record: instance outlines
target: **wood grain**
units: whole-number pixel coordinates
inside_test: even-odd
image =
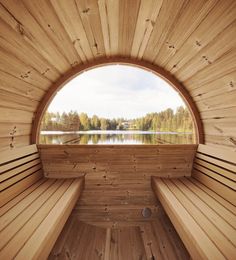
[[[200,142],[204,143],[204,136],[207,143],[218,147],[222,146],[235,151],[236,144],[234,131],[228,131],[235,119],[235,113],[231,115],[231,120],[224,120],[224,127],[220,126],[223,132],[211,131],[220,121],[205,120],[205,112],[211,112],[217,117],[218,111],[222,110],[223,117],[227,117],[227,110],[235,107],[235,65],[236,60],[235,37],[235,22],[236,6],[235,1],[231,0],[188,1],[182,0],[175,1],[174,6],[170,0],[161,1],[145,0],[129,1],[99,0],[79,1],[67,0],[42,0],[35,2],[27,0],[18,1],[12,0],[3,0],[0,4],[0,29],[1,33],[0,44],[0,75],[2,95],[0,110],[3,115],[5,109],[12,110],[7,122],[0,120],[1,126],[19,120],[13,117],[15,109],[36,114],[36,125],[59,86],[61,87],[77,72],[72,68],[77,67],[82,71],[113,62],[118,63],[128,63],[137,67],[143,63],[149,64],[146,68],[158,73],[161,67],[165,73],[160,76],[166,77],[169,82],[171,77],[175,78],[174,84],[192,111],[196,118],[195,122]],[[28,145],[31,140],[18,138],[19,144],[16,138],[16,146]],[[35,125],[28,135],[32,135],[33,144],[38,134]],[[32,123],[28,114],[27,118],[22,117],[20,124]],[[1,144],[1,150],[8,150],[9,146],[4,139]],[[181,83],[184,88],[184,92],[177,85]],[[18,135],[24,135],[23,128]],[[202,128],[201,122],[204,126],[205,136]]]
[[[151,145],[144,146],[140,145],[117,146],[107,145],[82,145],[78,146],[68,145],[38,145],[45,175],[49,178],[68,178],[81,176],[85,176],[86,180],[85,188],[79,202],[77,204],[73,213],[79,216],[81,221],[85,221],[91,223],[99,223],[99,225],[117,226],[122,225],[126,222],[126,225],[132,225],[137,222],[144,222],[149,220],[142,217],[141,212],[144,207],[149,207],[152,211],[151,219],[155,219],[159,212],[159,205],[154,196],[151,190],[150,181],[151,175],[162,177],[165,176],[170,178],[184,176],[189,176],[191,172],[193,159],[196,149],[196,145],[163,145],[159,146]]]

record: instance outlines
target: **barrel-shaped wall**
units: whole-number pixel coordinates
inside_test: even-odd
[[[172,3],[166,0],[160,1],[151,0],[147,1],[95,1],[68,1],[62,0],[58,1],[2,0],[0,6],[0,105],[0,150],[8,150],[31,143],[32,126],[37,110],[45,95],[49,95],[53,85],[58,84],[63,76],[76,67],[92,64],[97,60],[121,57],[133,62],[142,61],[161,67],[183,85],[199,111],[203,125],[205,143],[235,150],[236,144],[236,101],[235,74],[236,54],[235,45],[236,41],[235,32],[236,2],[232,0],[193,1],[177,0]]]

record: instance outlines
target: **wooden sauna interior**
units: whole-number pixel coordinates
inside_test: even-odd
[[[236,115],[236,0],[0,0],[0,164],[1,182],[0,259],[57,259],[100,260],[219,259],[236,259]],[[195,125],[197,144],[189,145],[42,145],[38,143],[40,121],[48,105],[58,90],[68,81],[83,71],[107,64],[127,64],[149,70],[165,79],[177,89],[191,111]]]

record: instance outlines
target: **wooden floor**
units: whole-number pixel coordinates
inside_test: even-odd
[[[49,257],[49,260],[56,259],[98,260],[141,260],[152,259],[150,260],[168,259],[172,260],[177,259],[189,259],[189,255],[173,227],[170,221],[165,214],[156,219],[138,226],[114,228],[105,228],[91,225],[79,220],[79,216],[72,212]]]

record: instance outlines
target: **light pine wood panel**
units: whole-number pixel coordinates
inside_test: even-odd
[[[92,55],[91,47],[87,38],[86,32],[84,29],[79,12],[77,6],[76,2],[73,0],[66,1],[62,0],[61,1],[55,0],[51,0],[51,3],[56,13],[64,27],[70,38],[78,54],[83,62],[85,62],[94,58],[93,53]]]
[[[133,227],[106,228],[102,227],[98,227],[81,221],[80,218],[72,213],[67,222],[63,230],[49,256],[49,260],[56,259],[63,259],[67,257],[73,257],[77,259],[84,259],[119,260],[128,259],[132,260],[159,259],[164,260],[185,259],[189,259],[189,255],[167,216],[163,214],[160,219],[137,225]]]
[[[159,64],[165,68],[170,60],[175,59],[174,54],[178,55],[178,52],[181,52],[181,48],[191,35],[195,31],[202,21],[208,14],[217,2],[216,0],[208,1],[201,0],[199,1],[188,1],[184,7],[183,11],[182,11],[180,16],[175,21],[175,23],[171,31],[167,36],[165,42],[161,47],[160,51],[158,53],[155,58],[155,63]],[[172,67],[177,66],[175,63]],[[169,67],[168,70],[173,68]]]
[[[188,86],[192,89],[196,88],[202,85],[210,82],[214,80],[216,79],[214,78],[219,78],[232,72],[236,70],[234,65],[236,61],[236,54],[235,49],[232,49],[224,55],[215,61],[214,63],[210,64],[202,70],[195,74],[190,78],[183,82],[188,88]],[[218,70],[219,66],[222,69]]]
[[[26,124],[22,123],[6,123],[2,125],[0,129],[0,137],[8,137],[15,136],[28,135],[30,136],[31,129],[31,125],[30,123]]]
[[[163,1],[157,1],[149,0],[147,1],[141,0],[140,5],[139,14],[138,14],[133,43],[131,51],[131,57],[137,57],[141,59],[147,46],[148,42],[153,30],[156,20],[161,8]]]
[[[40,101],[43,96],[44,96],[45,92],[45,91],[36,86],[35,86],[24,81],[23,81],[17,77],[13,76],[7,72],[1,71],[0,72],[0,79],[1,77],[0,89],[3,90],[10,92],[9,95],[11,95],[11,93],[20,95],[26,97],[31,98],[29,99]]]
[[[30,9],[22,1],[18,2],[14,1],[15,0],[5,1],[3,0],[2,3],[7,10],[11,10],[10,12],[14,18],[17,20],[20,25],[20,32],[26,41],[32,46],[37,49],[37,50],[41,55],[58,69],[62,73],[70,68],[70,63],[66,58],[60,51],[51,39],[46,34],[45,30],[35,16],[31,13]],[[44,47],[46,44],[47,48]],[[41,5],[40,8],[41,10]]]
[[[229,92],[227,92],[223,94],[212,97],[202,100],[197,100],[196,103],[201,110],[202,111],[209,111],[217,109],[221,109],[231,107],[235,107],[236,105],[234,102],[236,99],[236,89]],[[222,104],[222,100],[223,98],[224,102]]]
[[[176,76],[181,79],[180,80],[184,81],[186,79],[181,75],[188,75],[188,79],[189,78],[213,63],[213,62],[222,57],[230,51],[234,49],[236,44],[236,39],[232,39],[232,35],[236,35],[236,20],[233,21],[235,22],[233,22],[227,26],[224,30],[217,35],[217,39],[212,40],[208,45],[200,50],[197,54],[197,55],[192,58],[190,62],[184,65],[176,74]]]
[[[145,222],[158,216],[160,210],[160,206],[156,200],[151,190],[150,183],[151,175],[162,177],[170,177],[189,176],[192,168],[192,163],[196,148],[196,145],[163,145],[159,146],[151,145],[144,146],[140,145],[117,146],[101,145],[103,146],[91,145],[69,146],[47,145],[39,145],[39,147],[45,175],[50,178],[64,178],[81,176],[85,176],[85,188],[80,200],[74,209],[74,214],[78,215],[81,221],[85,221],[91,223],[100,223],[100,225],[119,226],[126,222],[130,225],[139,222]],[[143,218],[141,212],[144,207],[149,207],[152,211],[152,216],[148,219]]]
[[[140,6],[140,0],[135,1],[131,1],[121,0],[119,6],[119,54],[123,56],[128,56],[130,55],[133,41],[134,33],[135,33],[136,21]]]
[[[17,78],[18,78],[23,81],[39,88],[45,88],[50,86],[51,82],[40,74],[40,73],[27,64],[23,63],[20,59],[16,58],[13,54],[7,52],[3,49],[0,48],[1,59],[0,62],[0,70],[5,71],[3,72],[8,73]]]
[[[86,32],[87,38],[89,42],[93,54],[96,58],[98,57],[105,56],[105,50],[102,32],[100,16],[99,11],[98,2],[93,0],[85,1],[87,0],[75,0],[82,22],[83,26]]]
[[[186,1],[182,0],[177,0],[174,5],[171,0],[166,0],[168,1],[163,1],[161,7],[160,12],[155,22],[155,25],[152,33],[146,50],[144,54],[144,59],[150,60],[151,61],[155,63],[155,58],[158,54],[162,46],[166,44],[166,38],[171,31],[174,26],[176,20],[180,15],[182,10],[186,4]]]
[[[20,25],[2,5],[0,5],[1,17],[0,21],[0,25],[2,36],[0,39],[0,46],[6,51],[13,54],[16,57],[21,60],[26,64],[28,64],[34,69],[40,73],[48,79],[52,81],[57,79],[60,75],[53,65],[49,63],[35,50],[34,46],[31,46],[28,42],[24,40],[24,38],[20,32],[22,30]],[[19,31],[19,35],[15,30]],[[45,85],[41,87],[46,87]]]
[[[35,113],[38,106],[35,101],[40,101],[53,84],[74,67],[104,57],[123,57],[134,60],[140,59],[162,67],[176,77],[186,88],[192,96],[202,116],[203,124],[207,123],[206,128],[207,142],[213,145],[221,145],[229,148],[228,141],[232,136],[228,130],[221,134],[225,137],[219,137],[220,133],[212,133],[210,139],[208,129],[215,128],[215,122],[223,124],[225,129],[231,129],[235,118],[234,108],[235,104],[234,92],[235,88],[235,65],[236,61],[235,32],[236,3],[232,0],[224,0],[194,1],[178,0],[173,4],[171,0],[156,1],[150,0],[145,1],[103,0],[76,1],[70,0],[31,1],[27,0],[2,0],[0,4],[0,29],[1,33],[0,42],[0,89],[5,92],[1,99],[1,113],[4,113],[5,109],[12,110],[11,115],[17,110],[23,111],[23,114],[28,112]],[[7,119],[8,123],[30,123],[32,118],[29,114],[29,119]],[[30,99],[17,98],[14,94]],[[235,146],[231,141],[231,148]],[[5,122],[0,119],[1,125]]]
[[[236,6],[234,1],[227,1],[221,0],[214,4],[215,0],[208,10],[210,10],[206,17],[204,17],[199,25],[181,47],[181,48],[171,60],[167,63],[166,69],[171,71],[173,73],[179,76],[179,79],[182,81],[186,80],[190,75],[187,73],[180,75],[178,75],[178,70],[185,64],[189,61],[191,64],[191,59],[196,55],[197,55],[200,50],[212,41],[218,40],[214,38],[221,32],[230,24],[235,20],[235,10]],[[217,22],[217,25],[212,27],[211,25]]]
[[[192,90],[190,90],[191,95],[193,96],[194,100],[202,100],[216,96],[222,94],[230,92],[236,89],[236,70],[232,71],[232,72],[222,76],[221,78],[217,78],[217,77],[210,82],[205,84],[199,85],[199,87]]]

